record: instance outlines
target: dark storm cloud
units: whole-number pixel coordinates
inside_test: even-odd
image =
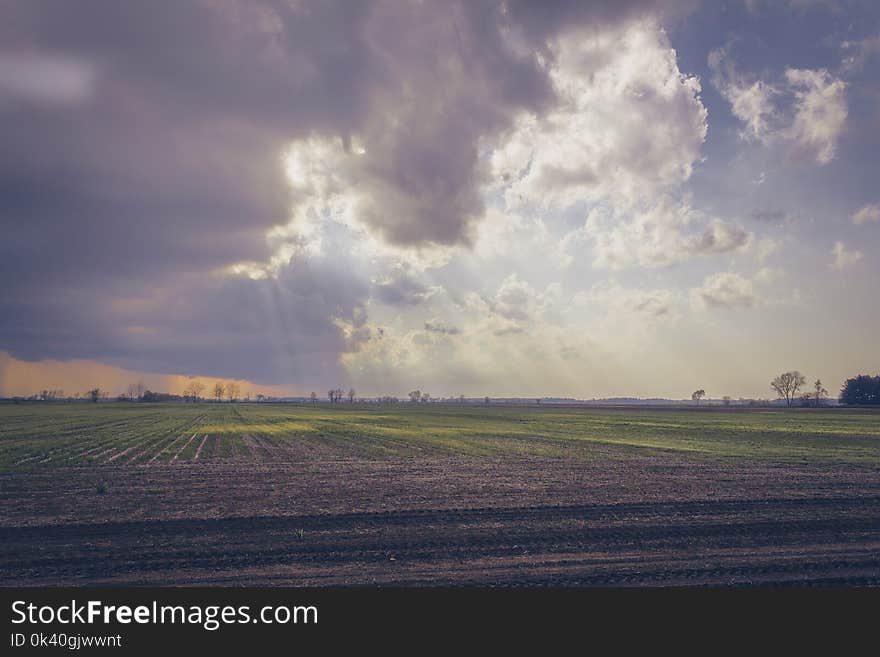
[[[574,25],[623,20],[655,2],[557,3],[477,2],[238,2],[231,0],[171,3],[29,0],[4,4],[0,33],[0,130],[5,155],[0,161],[0,277],[0,348],[22,358],[96,358],[139,369],[251,377],[259,381],[305,381],[311,373],[331,371],[345,345],[338,321],[356,322],[370,286],[358,283],[340,286],[347,296],[340,301],[331,276],[304,277],[288,272],[275,281],[212,280],[209,275],[235,262],[267,258],[266,230],[286,222],[295,203],[279,160],[289,142],[312,135],[363,142],[367,155],[352,176],[366,198],[361,220],[391,242],[407,245],[466,243],[483,210],[479,189],[485,175],[479,148],[507,131],[517,110],[539,111],[554,101],[551,85],[535,54],[554,33]],[[166,302],[120,316],[126,300],[163,294]]]
[[[781,222],[788,217],[785,212],[780,210],[766,210],[756,209],[749,214],[749,217],[759,222],[776,223]]]
[[[448,326],[441,322],[424,322],[424,329],[425,331],[438,334],[451,336],[460,334],[461,330],[454,326]]]
[[[257,280],[241,277],[194,276],[164,287],[141,288],[129,298],[95,304],[94,299],[102,294],[101,290],[46,295],[37,300],[22,298],[3,303],[10,312],[0,315],[0,331],[17,356],[24,359],[55,358],[78,358],[110,361],[126,368],[168,373],[194,372],[207,376],[237,376],[270,384],[306,382],[334,384],[345,380],[338,363],[338,355],[352,347],[343,327],[357,333],[367,317],[362,303],[367,291],[328,260],[298,260],[273,278]]]
[[[367,153],[351,176],[367,200],[361,219],[381,233],[387,241],[400,245],[452,244],[472,241],[471,229],[484,211],[480,188],[487,174],[480,158],[481,140],[493,139],[510,127],[518,109],[538,110],[554,98],[549,80],[532,52],[518,53],[504,40],[502,32],[506,25],[498,6],[492,3],[448,3],[424,4],[395,2],[380,5],[365,26],[365,35],[379,71],[377,92],[370,95],[370,108],[357,132]]]

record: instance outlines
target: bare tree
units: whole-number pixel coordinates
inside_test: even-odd
[[[183,395],[191,401],[195,403],[200,396],[204,389],[204,385],[200,382],[196,380],[191,380],[187,387],[183,390]]]
[[[422,393],[420,402],[424,403],[428,403],[431,399],[429,394],[426,392]]]
[[[798,371],[789,371],[781,374],[771,381],[771,387],[776,391],[780,398],[785,399],[787,406],[791,406],[794,399],[799,389],[805,382],[805,377]]]
[[[705,395],[705,390],[699,389],[692,393],[691,400],[699,404],[702,399]]]
[[[96,387],[96,388],[89,390],[87,394],[89,398],[93,403],[97,403],[99,399],[103,397],[103,391]]]
[[[351,388],[348,392],[349,403],[353,404],[355,396],[356,396],[356,392],[354,388]]]
[[[137,384],[133,383],[128,385],[127,390],[127,396],[130,401],[134,401],[134,399],[138,396],[138,391]]]
[[[225,387],[222,383],[218,381],[215,385],[213,390],[213,394],[217,402],[220,402],[222,399],[225,391]]]
[[[417,389],[408,393],[409,399],[410,397],[410,402],[414,403],[418,403],[421,399],[421,391]]]
[[[812,394],[813,400],[816,407],[821,406],[824,400],[828,395],[828,391],[824,388],[822,383],[820,379],[817,379],[814,384],[814,390]]]
[[[317,396],[316,392],[312,391],[310,394],[310,398],[313,405],[317,404]]]

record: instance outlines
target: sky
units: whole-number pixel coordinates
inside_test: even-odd
[[[97,386],[116,394],[138,379],[153,389],[180,392],[190,380],[238,380],[244,392],[297,396],[338,386],[362,395],[403,395],[416,387],[434,396],[687,397],[699,387],[710,397],[774,397],[768,382],[780,372],[797,369],[835,394],[846,377],[880,370],[877,329],[880,318],[880,4],[869,0],[593,1],[420,1],[198,0],[180,3],[5,0],[0,12],[0,395],[27,395],[46,388],[73,393]]]

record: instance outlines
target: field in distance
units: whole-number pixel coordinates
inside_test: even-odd
[[[794,410],[518,407],[452,405],[136,404],[0,404],[0,528],[8,538],[0,548],[0,577],[9,584],[363,584],[408,585],[457,584],[880,584],[880,413],[847,409]]]
[[[0,404],[0,468],[63,467],[74,465],[129,465],[231,458],[243,460],[288,459],[314,455],[369,458],[434,454],[473,456],[525,455],[588,458],[600,447],[615,447],[621,456],[649,449],[715,457],[741,457],[795,461],[820,461],[877,464],[880,453],[880,413],[835,409],[825,411],[735,410],[606,409],[423,405],[366,406],[342,404],[309,406],[278,404],[115,404]]]

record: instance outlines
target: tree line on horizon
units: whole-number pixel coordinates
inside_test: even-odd
[[[795,405],[819,407],[827,401],[829,394],[820,379],[816,379],[809,391],[800,392],[806,383],[806,377],[796,370],[779,374],[770,382],[770,386],[789,408]],[[180,395],[150,391],[141,381],[129,385],[126,391],[115,398],[120,401],[158,402],[169,401],[204,401],[205,384],[197,380],[191,380]],[[880,374],[875,376],[861,374],[845,380],[837,399],[841,404],[866,406],[880,405]],[[95,387],[83,394],[77,393],[69,397],[64,397],[64,390],[46,389],[28,397],[14,397],[14,401],[55,401],[65,399],[87,400],[95,403],[108,397],[108,392]],[[241,392],[238,383],[217,381],[211,389],[211,398],[218,403],[223,401],[232,402],[239,401]],[[356,392],[352,387],[346,395],[340,387],[328,390],[327,397],[331,404],[341,403],[347,396],[347,401],[352,404],[356,401]],[[417,389],[408,393],[409,403],[422,404],[438,400]],[[697,389],[691,396],[692,401],[699,405],[706,396],[705,389]],[[401,401],[396,397],[384,396],[376,399],[379,403],[397,403]],[[440,400],[465,403],[464,394],[458,397]],[[311,392],[309,399],[313,405],[320,401],[317,393]],[[724,396],[721,402],[726,406],[733,404],[730,396]],[[259,392],[255,397],[258,402],[271,399]],[[487,405],[491,399],[487,396],[483,400]],[[244,400],[251,401],[249,392]],[[541,403],[540,397],[536,402]]]

